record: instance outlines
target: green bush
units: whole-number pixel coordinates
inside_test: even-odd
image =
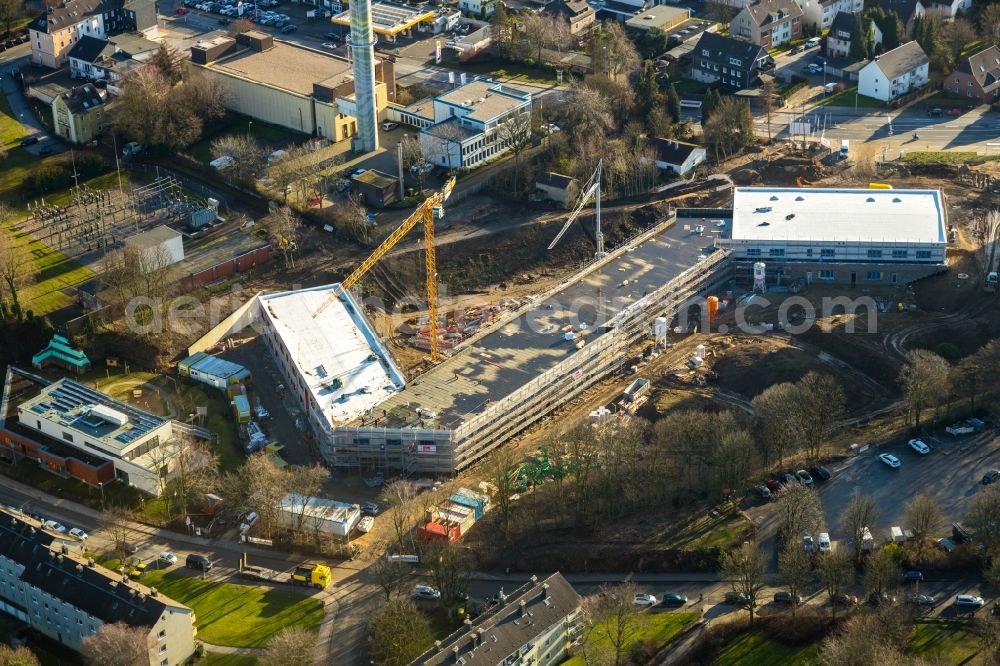
[[[962,357],[961,351],[958,346],[950,342],[943,342],[936,346],[934,350],[941,357],[949,361],[955,361]]]
[[[24,191],[31,193],[43,193],[65,188],[72,184],[72,176],[69,170],[62,164],[47,164],[35,169],[24,182]]]

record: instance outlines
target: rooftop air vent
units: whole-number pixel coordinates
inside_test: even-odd
[[[769,222],[765,221],[762,222],[757,225],[762,227],[766,226],[769,226]]]
[[[897,203],[901,202],[901,199],[898,197],[894,197],[892,200],[892,202]]]
[[[866,202],[875,202],[875,199],[872,197],[868,197],[866,200]]]
[[[778,201],[779,199],[776,195],[772,195],[769,199],[771,201]]]
[[[800,194],[799,196],[796,196],[795,201],[804,201],[804,196],[803,198]]]

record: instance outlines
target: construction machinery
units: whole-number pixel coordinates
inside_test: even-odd
[[[434,362],[440,360],[437,331],[438,321],[436,254],[434,223],[443,216],[443,204],[450,196],[455,184],[455,177],[450,177],[442,190],[431,195],[358,266],[340,285],[340,289],[331,294],[317,309],[313,314],[314,318],[318,316],[347,290],[353,286],[419,222],[423,222],[424,230],[426,289],[431,357]]]
[[[603,160],[600,160],[596,170],[584,188],[573,211],[561,230],[550,244],[547,249],[552,250],[565,234],[580,215],[583,209],[588,203],[591,197],[594,197],[595,205],[595,238],[596,250],[595,257],[599,258],[605,255],[603,235],[601,229],[601,179]]]

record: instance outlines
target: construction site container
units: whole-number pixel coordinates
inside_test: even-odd
[[[456,493],[451,496],[451,501],[458,504],[472,509],[476,520],[479,520],[482,516],[485,510],[485,508],[481,500],[463,495],[458,493]]]
[[[452,526],[446,526],[436,522],[429,522],[418,528],[417,533],[418,538],[425,541],[446,541],[452,543],[456,542],[460,536],[458,527]]]
[[[458,527],[461,535],[465,535],[476,521],[475,514],[473,509],[450,501],[440,503],[437,508],[436,521],[445,524],[454,525]]]
[[[479,491],[470,489],[465,487],[460,487],[455,493],[459,495],[477,500],[482,502],[484,513],[490,509],[491,501],[490,495],[486,491],[491,486],[486,482],[481,482]]]
[[[890,528],[891,541],[894,543],[900,543],[905,542],[906,538],[901,527],[897,526],[894,526]]]
[[[231,404],[234,415],[238,423],[243,424],[249,423],[251,419],[251,410],[249,401],[245,395],[241,394],[235,396],[232,401]]]

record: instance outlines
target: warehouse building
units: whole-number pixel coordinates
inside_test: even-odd
[[[75,478],[93,486],[103,486],[116,480],[151,495],[160,495],[161,478],[170,478],[176,470],[175,459],[180,450],[183,425],[140,409],[68,378],[52,382],[10,366],[7,371],[0,414],[0,455],[15,461],[25,459],[37,461],[40,467],[58,476]]]
[[[93,560],[85,559],[63,545],[58,535],[45,528],[36,520],[15,510],[0,507],[0,610],[71,650],[81,652],[84,639],[97,633],[103,625],[117,623],[140,628],[145,632],[149,666],[172,666],[188,663],[195,650],[195,616],[191,609],[152,589],[95,564]]]
[[[338,142],[357,135],[357,127],[353,67],[349,61],[320,51],[275,39],[269,35],[251,30],[234,38],[220,37],[200,42],[191,47],[191,59],[187,65],[220,84],[228,93],[227,108],[259,120]],[[395,83],[392,63],[380,59],[376,64],[375,98],[377,111],[382,112],[390,100],[395,100]]]
[[[790,280],[820,281],[859,284],[903,284],[946,270],[946,256],[948,217],[944,197],[939,190],[918,190],[742,187],[735,190],[732,228],[716,241],[716,246],[732,252],[734,261],[745,264],[760,261],[768,265],[768,274]]]
[[[242,384],[250,384],[251,374],[249,370],[241,365],[208,354],[204,352],[198,352],[178,363],[178,375],[213,387],[227,392],[232,387],[237,387]]]
[[[583,627],[580,596],[559,572],[541,581],[534,575],[526,584],[508,593],[499,592],[497,604],[443,640],[436,642],[435,646],[411,662],[411,666],[451,666],[456,663],[471,666],[494,666],[499,664],[543,666],[554,666],[563,662],[580,637]]]

